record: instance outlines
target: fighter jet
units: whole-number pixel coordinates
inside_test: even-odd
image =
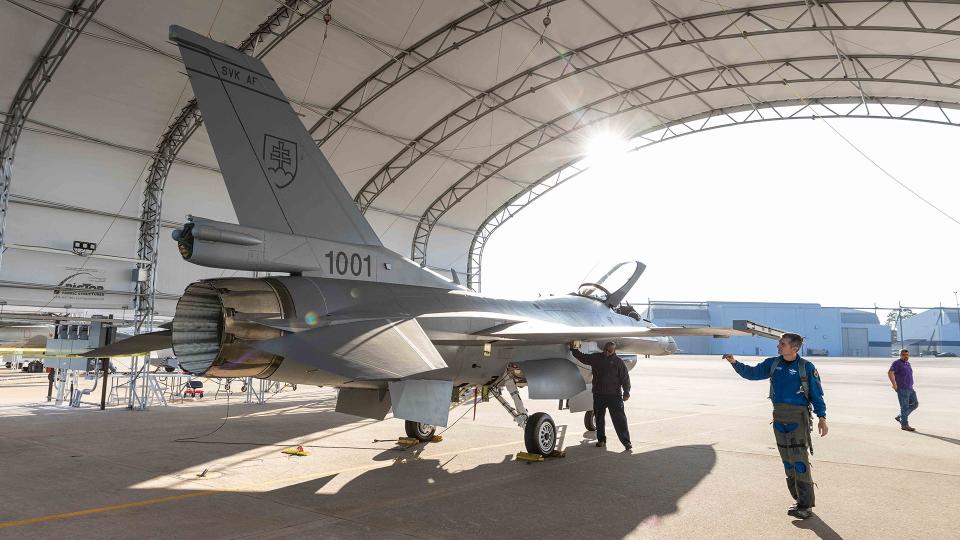
[[[532,301],[505,300],[482,296],[384,247],[262,62],[183,28],[172,25],[169,37],[179,48],[239,222],[234,224],[192,216],[172,234],[185,261],[208,267],[270,273],[271,277],[206,279],[188,285],[177,305],[170,330],[124,340],[128,352],[139,341],[167,337],[182,369],[206,377],[250,377],[339,388],[336,411],[381,420],[389,413],[406,421],[406,435],[427,441],[438,426],[447,426],[449,410],[472,392],[499,401],[523,430],[527,452],[549,455],[557,443],[557,426],[547,413],[528,414],[516,387],[526,385],[531,399],[568,400],[574,413],[589,410],[589,374],[571,358],[568,343],[578,341],[589,351],[607,340],[617,342],[620,352],[638,355],[663,355],[677,351],[673,336],[767,335],[774,331],[743,320],[731,328],[655,327],[623,301],[646,267],[641,262],[625,262],[571,294]],[[86,355],[110,354],[109,347]]]

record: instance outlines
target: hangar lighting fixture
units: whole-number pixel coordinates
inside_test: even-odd
[[[95,252],[97,248],[97,244],[92,242],[77,241],[73,241],[73,252],[78,255],[82,256],[86,256],[91,254]]]

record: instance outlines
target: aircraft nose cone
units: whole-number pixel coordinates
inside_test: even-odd
[[[677,345],[674,339],[672,338],[668,338],[668,340],[666,350],[669,354],[675,353],[678,349]]]

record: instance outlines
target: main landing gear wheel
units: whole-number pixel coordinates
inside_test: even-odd
[[[555,449],[557,440],[557,431],[555,423],[549,415],[545,413],[540,412],[532,415],[528,418],[524,428],[525,438],[526,451],[533,454],[548,455]]]
[[[596,431],[597,427],[594,411],[586,411],[584,415],[584,426],[587,431]]]
[[[405,430],[408,437],[415,438],[422,442],[427,442],[431,441],[436,431],[436,426],[407,420],[405,423]]]

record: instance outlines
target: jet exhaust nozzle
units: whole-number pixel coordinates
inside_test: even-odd
[[[252,344],[258,341],[281,337],[285,331],[244,320],[244,315],[275,316],[282,318],[294,310],[289,293],[276,279],[225,278],[200,281],[188,286],[178,302],[172,327],[173,350],[182,368],[190,373],[214,377],[250,377],[267,378],[277,369],[283,357],[255,349]]]

